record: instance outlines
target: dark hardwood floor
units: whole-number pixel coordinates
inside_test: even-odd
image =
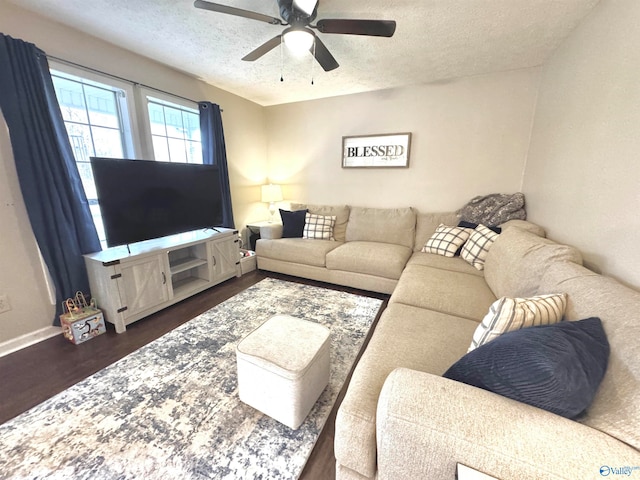
[[[117,334],[111,324],[107,324],[107,333],[77,346],[70,343],[60,335],[0,358],[0,424],[16,416],[71,386],[202,313],[253,285],[267,276],[345,291],[387,300],[389,296],[276,274],[256,271],[230,280],[128,326],[124,334]],[[307,480],[335,479],[335,462],[333,448],[335,414],[346,390],[347,380],[300,478]],[[377,318],[369,336],[377,323]]]

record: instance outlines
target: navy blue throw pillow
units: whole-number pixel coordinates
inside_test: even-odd
[[[475,229],[479,224],[471,222],[465,221],[460,221],[457,226],[460,227],[470,228]],[[485,225],[488,228],[496,233],[500,234],[502,230],[501,228],[502,227]]]
[[[610,352],[610,347],[600,319],[594,317],[578,321],[563,321],[556,324],[532,327],[506,333],[465,355],[445,372],[444,377],[452,379],[490,391],[521,402],[541,408],[568,418],[575,418],[581,415],[591,404],[606,371]]]
[[[281,218],[283,223],[283,231],[282,238],[302,238],[305,222],[306,214],[309,210],[302,210],[290,211],[279,209]]]

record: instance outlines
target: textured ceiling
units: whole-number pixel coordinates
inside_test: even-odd
[[[397,29],[393,38],[384,38],[329,34],[318,34],[341,66],[335,70],[325,73],[309,54],[302,58],[294,58],[276,48],[254,63],[240,59],[258,46],[280,33],[284,27],[194,8],[191,0],[8,0],[14,4],[190,74],[216,86],[265,106],[409,85],[434,82],[459,77],[541,65],[599,0],[320,0],[317,18],[352,18],[397,20]],[[216,2],[279,17],[276,0],[219,0]]]

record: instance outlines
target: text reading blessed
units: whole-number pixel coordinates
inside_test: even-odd
[[[373,145],[371,146],[355,146],[346,148],[347,157],[399,157],[403,155],[405,151],[405,147],[402,145]]]

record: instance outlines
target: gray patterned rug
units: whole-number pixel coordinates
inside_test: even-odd
[[[0,426],[0,476],[4,479],[170,480],[223,479],[287,479],[299,476],[382,302],[376,299],[273,279],[266,279],[63,392]],[[319,322],[331,330],[331,381],[301,427],[293,431],[240,402],[237,392],[235,346],[239,340],[269,318],[279,312]]]

